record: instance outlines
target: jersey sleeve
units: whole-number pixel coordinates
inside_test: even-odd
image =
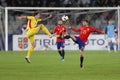
[[[43,19],[39,19],[37,20],[41,22],[42,20]]]
[[[57,31],[56,27],[55,25],[53,32],[54,33],[58,32]]]
[[[70,29],[75,32],[80,32],[80,28],[77,29],[73,27],[70,28]]]
[[[35,17],[31,16],[26,16],[27,19],[33,19]]]
[[[101,30],[96,29],[92,27],[90,28],[91,30],[91,32],[103,33]]]

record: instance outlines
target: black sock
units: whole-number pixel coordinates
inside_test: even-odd
[[[59,55],[62,56],[62,51],[58,51]]]
[[[63,51],[62,49],[62,57],[64,60],[65,53],[64,49]]]
[[[80,64],[83,64],[84,57],[82,55],[80,58]]]
[[[71,38],[70,35],[66,35],[65,37],[64,35],[64,39],[68,39]]]

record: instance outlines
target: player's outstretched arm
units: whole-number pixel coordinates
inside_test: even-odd
[[[74,28],[73,26],[68,28],[75,32],[80,32],[80,28],[76,29],[78,28]]]
[[[19,20],[24,19],[28,16],[17,16],[16,18]]]
[[[51,18],[52,16],[52,14],[51,14],[47,17],[42,19],[42,21],[46,21],[46,20]]]

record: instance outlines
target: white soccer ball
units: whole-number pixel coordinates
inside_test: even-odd
[[[69,19],[68,16],[64,15],[63,17],[62,15],[62,21],[67,21]]]

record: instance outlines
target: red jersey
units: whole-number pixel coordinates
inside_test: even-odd
[[[60,35],[61,32],[63,36],[64,35],[66,31],[66,27],[62,25],[58,25],[54,27],[54,31],[53,32],[57,34],[55,35]],[[56,42],[64,42],[64,39],[62,39],[59,37],[57,37],[56,40]]]
[[[70,29],[73,30],[75,32],[79,32],[80,33],[79,36],[78,36],[81,41],[86,42],[87,41],[90,34],[92,32],[102,33],[102,31],[100,30],[98,30],[90,26],[81,26],[81,27],[77,29],[73,27]]]

